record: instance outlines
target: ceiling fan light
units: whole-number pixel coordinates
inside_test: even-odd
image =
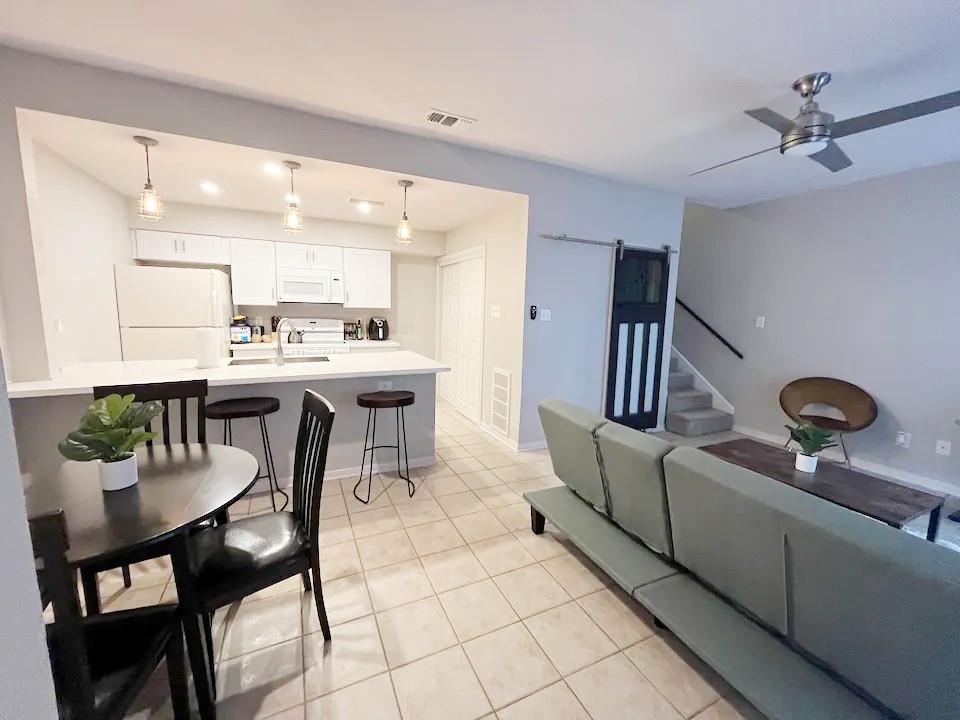
[[[812,136],[802,139],[794,139],[786,143],[781,146],[781,153],[785,155],[801,157],[813,155],[823,150],[828,146],[830,139],[828,136]]]
[[[163,219],[163,205],[157,192],[153,187],[151,183],[147,182],[138,197],[138,214],[141,219],[153,222],[159,221]]]

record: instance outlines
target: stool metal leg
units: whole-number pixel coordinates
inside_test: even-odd
[[[354,497],[359,501],[365,504],[370,504],[372,489],[372,473],[376,443],[375,441],[376,433],[376,409],[370,408],[368,412],[367,426],[365,436],[364,450],[361,467],[360,477],[353,489]],[[363,474],[366,461],[366,457],[368,450],[371,454],[370,467],[368,475],[368,488],[365,500],[356,493],[363,480]],[[373,420],[372,425],[373,429],[372,440],[370,435],[371,425],[371,415]]]
[[[405,417],[404,408],[398,406],[397,411],[397,472],[401,479],[405,480],[408,486],[408,496],[412,498],[415,492],[416,488],[410,477],[409,460],[405,427]],[[401,469],[401,441],[400,439],[401,431],[403,436],[402,444],[403,454],[403,465],[405,469],[405,476]]]
[[[277,510],[276,503],[274,497],[274,488],[278,494],[283,495],[284,500],[280,510],[285,510],[289,502],[289,495],[280,488],[275,468],[269,436],[265,416],[259,416],[265,457],[267,465],[267,478],[270,485],[271,499],[274,511]]]

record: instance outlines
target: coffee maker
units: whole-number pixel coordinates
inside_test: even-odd
[[[371,317],[368,324],[367,331],[367,338],[370,340],[378,340],[383,341],[388,339],[389,335],[389,326],[386,318],[382,317]]]

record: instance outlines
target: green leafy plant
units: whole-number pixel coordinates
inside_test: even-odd
[[[58,451],[69,460],[83,461],[100,460],[104,462],[115,462],[127,458],[137,445],[153,438],[157,434],[143,429],[152,419],[164,411],[161,403],[156,401],[143,403],[135,402],[135,394],[123,395],[111,394],[92,403],[81,419],[79,428],[70,433],[58,443]]]
[[[813,456],[829,447],[835,447],[837,443],[831,442],[833,434],[826,430],[822,429],[807,421],[799,423],[795,428],[789,425],[784,426],[789,430],[791,439],[799,445],[803,454]]]

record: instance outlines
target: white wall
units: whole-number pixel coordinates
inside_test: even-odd
[[[847,445],[855,464],[908,479],[929,478],[960,491],[960,429],[954,423],[960,415],[960,333],[956,332],[960,308],[960,213],[956,202],[960,184],[960,163],[953,163],[727,211],[688,205],[684,223],[679,295],[744,353],[746,360],[739,360],[680,310],[674,344],[736,408],[736,424],[785,437],[784,416],[778,404],[779,391],[790,379],[821,374],[845,379],[863,387],[876,398],[881,415],[871,428],[848,436]],[[933,453],[937,439],[952,440],[954,453],[948,458]],[[897,430],[913,433],[909,450],[894,445]],[[754,328],[757,315],[766,316],[766,329]]]
[[[396,242],[395,227],[305,217],[303,232],[295,237],[279,228],[279,213],[267,213],[189,204],[167,203],[162,230],[269,240],[390,250],[392,254],[392,307],[388,309],[345,309],[338,305],[284,304],[277,306],[240,306],[239,311],[251,318],[260,316],[267,326],[271,315],[332,318],[354,321],[359,317],[366,323],[370,316],[386,316],[390,327],[390,339],[400,341],[402,348],[433,357],[435,351],[436,278],[434,257],[444,253],[446,241],[444,232],[417,231],[413,246],[401,246]],[[135,200],[128,200],[129,222],[132,227],[157,229],[162,226],[138,218]]]
[[[52,720],[58,716],[51,673],[47,656],[44,625],[26,518],[24,498],[20,480],[11,414],[3,371],[3,356],[0,352],[0,540],[4,549],[0,556],[0,575],[3,579],[3,590],[0,594],[0,633],[4,649],[0,657],[0,719]]]
[[[515,443],[519,441],[523,358],[523,319],[526,260],[527,223],[527,198],[518,197],[511,199],[501,208],[471,221],[447,233],[447,253],[451,254],[480,246],[485,247],[485,272],[483,320],[484,324],[482,377],[481,422],[488,426],[491,421],[492,375],[494,367],[511,372],[511,394],[509,436]],[[499,305],[501,309],[500,318],[491,317],[490,305]]]
[[[63,366],[84,362],[119,360],[121,356],[113,265],[132,263],[126,202],[122,196],[95,178],[73,166],[43,145],[35,142],[32,151],[35,192],[28,193],[35,246],[38,250],[40,291],[47,299],[44,309],[44,327],[48,341],[48,350],[58,365]]]

